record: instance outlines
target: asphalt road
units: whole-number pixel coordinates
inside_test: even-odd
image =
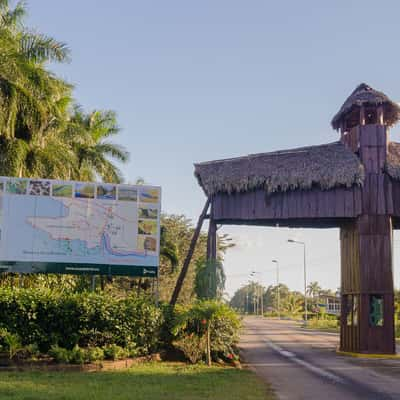
[[[338,334],[304,330],[297,322],[262,319],[258,317],[246,317],[244,321],[245,328],[241,338],[241,350],[244,363],[272,385],[279,399],[284,400],[351,400],[356,399],[371,400],[400,399],[400,360],[382,360],[358,359],[337,355],[335,351],[339,341]]]

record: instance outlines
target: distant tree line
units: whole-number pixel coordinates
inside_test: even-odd
[[[250,282],[238,289],[234,294],[230,302],[231,306],[241,312],[251,314],[261,314],[261,307],[264,312],[273,315],[281,314],[291,316],[297,316],[304,313],[304,293],[290,290],[287,285],[283,284],[275,285],[271,285],[266,288],[256,282]],[[312,313],[319,310],[319,301],[322,296],[334,296],[338,293],[328,289],[322,289],[318,283],[314,281],[307,286],[308,312]]]

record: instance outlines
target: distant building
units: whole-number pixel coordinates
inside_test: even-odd
[[[340,297],[324,295],[319,297],[318,301],[318,305],[320,309],[323,309],[326,314],[335,315],[339,316],[341,310]]]

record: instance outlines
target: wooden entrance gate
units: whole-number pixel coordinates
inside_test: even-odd
[[[392,233],[400,224],[400,144],[389,141],[389,128],[400,119],[400,107],[386,96],[365,84],[360,84],[346,101],[332,121],[333,128],[340,131],[340,140],[333,143],[195,164],[195,175],[208,198],[197,228],[199,234],[204,218],[209,218],[208,259],[216,259],[216,224],[245,224],[249,225],[326,228],[340,227],[341,253],[341,323],[340,350],[353,352],[395,354],[393,281],[392,266]],[[175,303],[190,261],[190,251],[170,303]],[[196,237],[191,245],[194,249]]]

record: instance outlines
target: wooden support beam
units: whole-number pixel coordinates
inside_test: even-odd
[[[203,223],[212,199],[208,198],[202,212],[200,216],[194,233],[189,247],[188,252],[183,264],[182,269],[178,278],[170,301],[170,305],[174,306],[176,303],[189,267],[195,248],[198,238],[200,234]]]
[[[217,226],[215,221],[213,217],[214,213],[213,212],[213,206],[211,203],[211,210],[209,216],[210,217],[209,222],[208,236],[207,245],[207,260],[212,262],[217,260]]]
[[[207,245],[207,261],[212,269],[212,277],[209,281],[209,289],[208,293],[211,298],[216,298],[217,294],[217,287],[216,283],[217,279],[216,274],[217,276],[217,226],[212,216],[213,214],[211,210],[211,217],[209,221],[209,225]]]

